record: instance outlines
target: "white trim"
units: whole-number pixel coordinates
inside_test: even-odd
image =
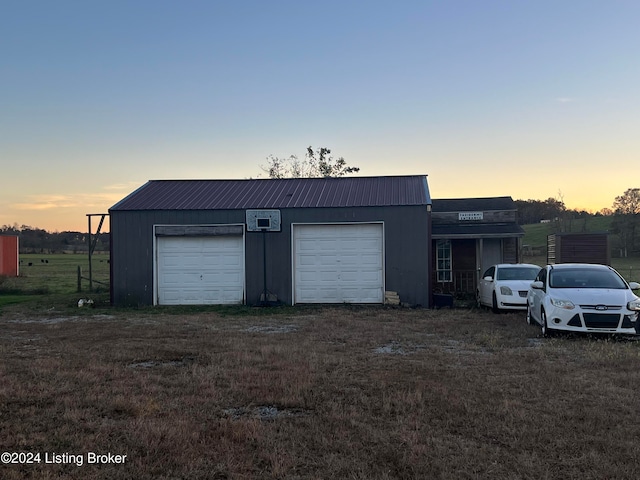
[[[360,222],[303,222],[291,223],[291,232],[290,236],[291,244],[291,304],[296,305],[295,288],[295,274],[296,270],[295,257],[295,244],[294,231],[296,226],[325,226],[336,225],[340,226],[353,225],[382,225],[382,303],[384,303],[384,299],[386,288],[386,247],[385,240],[386,236],[385,231],[385,221],[362,221]]]
[[[198,227],[202,226],[206,227],[225,226],[242,226],[242,246],[243,268],[243,306],[247,302],[246,279],[246,233],[243,223],[234,223],[232,224],[155,224],[152,226],[153,234],[153,306],[158,305],[158,245],[158,238],[163,238],[156,235],[156,227],[178,226],[181,227]]]
[[[453,269],[452,265],[453,261],[452,254],[452,247],[451,240],[447,239],[440,239],[435,242],[435,269],[436,283],[453,283]],[[448,256],[442,258],[442,260],[448,260],[448,268],[444,269],[439,269],[439,261],[441,260],[440,254],[440,250],[439,245],[446,245],[447,249]],[[440,272],[445,272],[449,275],[447,280],[440,280]]]

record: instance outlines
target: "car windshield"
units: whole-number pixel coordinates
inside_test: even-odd
[[[581,288],[604,289],[626,289],[627,287],[621,277],[611,270],[586,268],[569,268],[565,269],[552,269],[550,273],[549,284],[552,288]]]
[[[497,280],[534,280],[541,268],[531,267],[506,267],[504,268],[499,268],[497,275]]]

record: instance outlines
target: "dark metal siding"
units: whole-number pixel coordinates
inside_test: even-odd
[[[493,198],[480,198],[433,200],[432,209],[432,233],[434,238],[500,238],[524,236],[524,231],[521,226],[517,224],[517,210],[511,197],[495,197]],[[458,215],[462,212],[482,212],[484,217],[480,220],[461,220]]]
[[[430,280],[429,267],[430,243],[428,236],[428,215],[426,206],[404,206],[400,207],[310,208],[281,209],[282,231],[265,234],[267,249],[267,289],[285,303],[292,304],[292,223],[384,222],[385,240],[385,282],[387,290],[399,292],[401,302],[425,306],[429,305]],[[245,222],[245,210],[151,211],[117,211],[111,211],[113,303],[117,305],[144,305],[153,304],[153,271],[154,267],[153,248],[153,225],[170,225],[236,224]],[[262,232],[245,232],[246,300],[247,304],[257,304],[263,288]]]

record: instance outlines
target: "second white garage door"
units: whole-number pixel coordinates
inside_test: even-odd
[[[244,253],[242,236],[211,236],[193,237],[169,236],[157,238],[157,283],[158,305],[212,304],[242,304],[244,299]]]
[[[383,252],[383,225],[377,224],[311,225],[294,225],[293,231],[294,249],[294,303],[383,303],[384,297]]]

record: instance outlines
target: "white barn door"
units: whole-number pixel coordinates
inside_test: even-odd
[[[368,224],[293,225],[294,296],[294,303],[384,303],[383,236],[383,227],[382,223]]]
[[[157,238],[157,304],[165,305],[242,304],[244,300],[244,290],[245,278],[243,236],[167,236]]]

